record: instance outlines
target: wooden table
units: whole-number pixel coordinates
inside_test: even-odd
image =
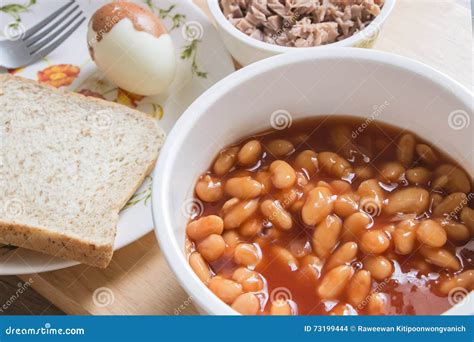
[[[49,301],[68,314],[126,314],[155,315],[194,314],[198,313],[192,304],[192,299],[182,290],[160,251],[153,232],[115,254],[110,265],[105,271],[83,265],[48,273],[20,276],[24,280],[33,279],[32,287]],[[376,45],[376,49],[392,52],[419,60],[440,70],[457,80],[471,90],[473,86],[471,20],[468,0],[399,0],[393,13],[388,20]],[[104,302],[99,301],[93,292],[103,294]],[[205,0],[195,0],[206,11]]]

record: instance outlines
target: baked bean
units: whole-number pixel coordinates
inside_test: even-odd
[[[211,270],[210,269],[207,263],[201,255],[197,252],[192,252],[194,253],[191,253],[188,260],[191,267],[195,273],[202,282],[206,284],[208,283],[212,276]]]
[[[393,239],[396,253],[402,255],[407,255],[411,253],[414,249],[416,241],[416,228],[418,224],[415,220],[405,220],[400,222],[397,226],[393,234]]]
[[[382,207],[384,198],[384,193],[377,180],[373,179],[369,179],[361,183],[358,188],[357,193],[360,197],[359,208],[373,217],[378,216],[381,212]]]
[[[277,158],[285,156],[290,154],[294,152],[294,148],[293,144],[289,141],[282,139],[274,139],[276,140],[272,140],[266,144],[266,148],[271,155]]]
[[[232,280],[223,278],[219,276],[215,276],[209,281],[208,286],[211,291],[218,297],[227,304],[232,304],[236,299],[238,297],[242,294],[242,286],[238,283]]]
[[[389,162],[384,165],[383,166],[380,172],[383,181],[390,183],[395,183],[399,182],[402,178],[405,172],[405,169],[402,164],[401,164],[397,162]]]
[[[235,247],[234,254],[234,262],[239,265],[246,266],[253,266],[257,265],[261,258],[261,253],[259,249],[255,245],[247,243],[240,243]]]
[[[347,289],[347,296],[349,303],[356,307],[363,303],[368,297],[371,288],[372,280],[370,272],[363,269],[356,272],[349,283]]]
[[[426,275],[432,272],[432,266],[429,264],[423,259],[416,258],[418,259],[410,260],[410,262],[409,262],[417,272],[418,274],[422,274]]]
[[[340,156],[336,153],[330,152],[322,152],[318,154],[318,164],[325,172],[329,174],[340,178],[347,177],[353,172],[352,168],[350,164],[347,160]]]
[[[261,231],[263,227],[263,223],[261,219],[256,217],[253,217],[244,222],[239,228],[239,232],[242,236],[247,237],[251,237],[255,236]]]
[[[288,189],[284,189],[275,194],[275,198],[281,205],[285,209],[290,207],[299,199],[303,196],[303,193],[294,188],[290,188]]]
[[[351,193],[352,191],[352,189],[351,184],[343,180],[335,180],[330,183],[330,186],[334,193],[338,195],[342,195],[344,194]]]
[[[225,216],[230,210],[233,206],[240,202],[238,198],[231,198],[224,203],[221,208],[220,213],[221,216]]]
[[[260,309],[260,303],[258,299],[254,294],[250,293],[244,293],[237,297],[233,303],[232,303],[231,307],[238,312],[243,315],[256,315]]]
[[[249,218],[258,210],[259,204],[258,199],[254,199],[245,201],[240,201],[233,205],[225,212],[224,219],[224,229],[234,229],[238,227]]]
[[[232,279],[241,284],[244,292],[257,292],[262,290],[264,286],[263,281],[259,273],[248,269],[244,267],[240,267],[233,272]]]
[[[250,177],[236,177],[228,180],[225,185],[225,190],[228,195],[241,199],[248,199],[256,197],[260,195],[263,187],[258,181],[254,180]]]
[[[301,169],[305,171],[307,173],[308,177],[311,177],[315,175],[318,170],[318,162],[317,155],[314,151],[310,150],[305,150],[298,154],[294,162],[294,166],[297,170]]]
[[[335,214],[343,218],[347,217],[358,211],[357,195],[350,193],[349,194],[345,194],[338,197],[334,202],[334,209],[333,209]]]
[[[313,255],[308,255],[303,258],[302,259],[300,263],[300,271],[305,278],[308,279],[314,283],[319,279],[320,274],[320,270],[322,266],[322,263],[319,258]]]
[[[332,191],[332,187],[331,186],[328,182],[324,181],[319,181],[316,183],[316,187],[324,187],[330,190],[331,191]]]
[[[396,227],[394,224],[389,224],[384,226],[381,228],[390,239],[395,231]]]
[[[223,220],[218,216],[214,215],[210,215],[191,222],[187,226],[186,231],[187,235],[191,240],[196,241],[200,240],[212,234],[222,234],[223,229],[224,225]]]
[[[428,192],[424,189],[420,188],[411,187],[409,188],[403,189],[395,192],[390,195],[388,199],[388,203],[384,207],[385,212],[390,215],[398,213],[413,213],[420,214],[424,212],[428,209],[430,201],[430,197]]]
[[[425,220],[421,222],[416,231],[416,235],[419,242],[424,244],[430,247],[441,247],[445,244],[447,240],[447,236],[446,232],[439,223],[433,220]]]
[[[363,261],[364,269],[368,270],[371,274],[374,279],[381,281],[389,277],[393,272],[393,266],[391,262],[387,258],[383,256],[367,256]]]
[[[337,299],[341,295],[343,291],[346,287],[350,280],[354,272],[353,267],[346,265],[341,265],[331,270],[325,275],[317,288],[317,292],[318,296],[322,299]]]
[[[430,187],[434,190],[442,190],[449,182],[449,177],[447,175],[443,175],[436,177],[433,181]]]
[[[338,303],[337,305],[333,307],[334,308],[330,310],[329,315],[334,316],[343,316],[358,315],[357,311],[349,304],[343,303]]]
[[[438,288],[440,292],[446,295],[450,293],[450,291],[456,288],[463,288],[467,291],[472,291],[474,288],[474,270],[471,269],[463,272],[450,278],[441,280]]]
[[[317,187],[309,192],[301,212],[302,219],[305,224],[310,225],[315,225],[319,223],[326,217],[332,213],[334,205],[331,191],[325,187]]]
[[[305,203],[308,196],[308,194],[311,190],[315,188],[315,185],[312,183],[307,183],[303,188],[302,193],[303,191],[302,197],[297,200],[291,205],[290,209],[292,212],[299,213],[302,209]]]
[[[337,244],[342,228],[342,222],[337,216],[333,215],[328,215],[322,222],[318,224],[313,234],[312,243],[313,249],[317,255],[321,258],[326,259],[330,254],[333,250]]]
[[[312,252],[311,243],[305,238],[299,238],[292,240],[289,244],[289,249],[292,254],[296,257],[298,258],[302,258]]]
[[[260,142],[256,140],[251,140],[244,144],[238,153],[237,156],[238,161],[241,165],[248,166],[255,164],[261,156],[262,152],[262,147]]]
[[[390,241],[386,233],[382,230],[370,230],[362,234],[360,243],[360,247],[363,252],[367,254],[381,254],[387,250],[390,245]]]
[[[298,261],[292,253],[285,248],[278,246],[273,246],[271,250],[273,255],[276,262],[287,267],[292,271],[296,271],[297,270],[299,266],[299,262]]]
[[[469,178],[465,172],[461,169],[452,165],[445,164],[436,168],[434,173],[435,177],[444,176],[448,178],[447,184],[443,186],[449,193],[458,192],[469,193],[471,189],[471,183]]]
[[[463,207],[467,205],[468,201],[466,194],[459,192],[455,192],[457,193],[452,193],[444,198],[433,210],[433,215],[437,216],[448,215],[451,217],[457,216],[461,211]]]
[[[296,178],[296,174],[293,168],[286,162],[281,160],[273,161],[270,167],[271,177],[272,183],[276,188],[281,189],[291,188],[295,184]]]
[[[409,182],[415,185],[427,185],[431,178],[431,172],[427,169],[423,167],[414,167],[416,168],[408,169],[406,172],[406,177]]]
[[[370,315],[385,315],[386,313],[386,308],[387,300],[385,294],[375,292],[370,295],[367,305],[367,310]]]
[[[351,150],[355,150],[356,149],[352,141],[351,134],[351,130],[346,125],[340,125],[333,128],[329,133],[330,139],[336,150],[341,151],[346,157],[350,157]]]
[[[240,242],[240,238],[238,234],[234,231],[227,231],[222,234],[222,236],[226,244],[226,248],[225,253],[227,255],[233,255],[235,248]]]
[[[358,250],[358,245],[354,242],[348,242],[337,248],[327,261],[325,265],[325,270],[327,271],[341,265],[348,264],[356,258]]]
[[[456,271],[460,269],[461,265],[457,257],[452,254],[447,250],[442,248],[433,248],[426,246],[421,246],[419,250],[421,255],[423,256],[428,263],[444,268],[452,269]]]
[[[213,172],[218,176],[222,176],[229,172],[234,166],[237,160],[237,155],[239,151],[239,147],[231,147],[220,152],[220,153],[213,165]]]
[[[412,133],[402,134],[393,127],[384,132],[370,125],[363,131],[356,131],[359,126],[349,121],[326,122],[327,118],[308,128],[322,126],[318,134],[305,134],[303,146],[296,136],[307,129],[303,123],[289,130],[264,132],[220,152],[210,169],[200,176],[195,187],[196,197],[203,201],[205,215],[217,214],[190,220],[185,249],[189,252],[189,264],[197,275],[211,290],[239,313],[250,315],[271,314],[328,314],[333,315],[409,313],[439,314],[447,308],[447,296],[456,287],[474,291],[474,276],[469,253],[470,241],[474,235],[474,211],[471,207],[471,177],[467,172],[433,146],[425,144]],[[295,302],[272,292],[280,287],[291,289]],[[415,301],[424,295],[430,306],[422,306]],[[305,296],[312,288],[316,297]]]
[[[261,194],[264,195],[269,193],[273,187],[271,179],[271,173],[267,171],[260,171],[255,174],[255,180],[259,182],[262,186],[262,189]]]
[[[428,164],[432,164],[431,165],[436,163],[438,159],[435,153],[430,146],[429,146],[425,144],[417,144],[416,147],[416,151],[421,160]]]
[[[413,162],[416,142],[414,136],[408,133],[403,135],[402,135],[398,142],[397,151],[397,157],[399,162],[406,167],[409,166]]]
[[[343,225],[343,230],[342,239],[344,242],[351,241],[358,241],[362,234],[372,225],[373,221],[370,215],[363,212],[356,212],[345,219]]]
[[[460,217],[461,219],[470,230],[471,237],[472,236],[474,236],[474,210],[468,207],[464,207],[461,212]]]
[[[260,210],[265,217],[278,227],[284,230],[288,230],[292,228],[293,224],[291,215],[282,207],[278,201],[266,200],[260,205]]]
[[[437,193],[432,192],[434,193],[431,194],[431,208],[433,209],[442,202],[443,198],[444,197]]]
[[[292,310],[290,305],[286,300],[278,299],[271,302],[270,314],[276,316],[287,316],[292,314]]]
[[[440,220],[438,221],[446,232],[447,236],[450,241],[459,242],[463,242],[467,241],[470,237],[470,232],[469,228],[465,225],[451,220]]]
[[[225,242],[221,235],[212,234],[197,243],[197,250],[203,257],[203,258],[209,262],[215,261],[216,260],[223,255],[225,250],[226,246]]]
[[[375,170],[369,165],[365,165],[361,166],[358,166],[354,168],[354,172],[356,176],[357,179],[363,180],[367,180],[373,178],[375,175]]]
[[[218,201],[223,198],[224,193],[221,182],[217,179],[213,178],[209,175],[206,175],[198,181],[195,188],[196,193],[199,198],[200,199],[206,202],[214,202]]]
[[[296,173],[296,184],[299,186],[303,187],[309,183],[307,176],[303,173],[304,172],[299,171],[297,172]]]

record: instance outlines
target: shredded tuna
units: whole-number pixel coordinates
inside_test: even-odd
[[[221,9],[228,20],[241,31],[253,38],[265,42],[278,45],[293,47],[308,47],[329,44],[344,39],[353,35],[364,28],[379,15],[385,0],[220,0]]]

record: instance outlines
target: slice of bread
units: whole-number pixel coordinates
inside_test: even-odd
[[[5,74],[0,76],[0,243],[13,245],[104,268],[108,265],[112,257],[119,212],[153,168],[164,139],[164,134],[155,120],[142,113],[124,106],[39,84],[33,81]]]

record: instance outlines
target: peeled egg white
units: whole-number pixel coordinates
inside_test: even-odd
[[[121,88],[133,93],[147,96],[162,93],[168,89],[174,78],[176,70],[176,55],[172,39],[168,33],[163,33],[158,37],[146,32],[136,30],[131,20],[127,18],[123,18],[111,28],[109,32],[103,34],[100,40],[95,39],[97,34],[92,27],[92,22],[89,23],[87,38],[90,50],[96,64],[105,74],[107,78]]]

